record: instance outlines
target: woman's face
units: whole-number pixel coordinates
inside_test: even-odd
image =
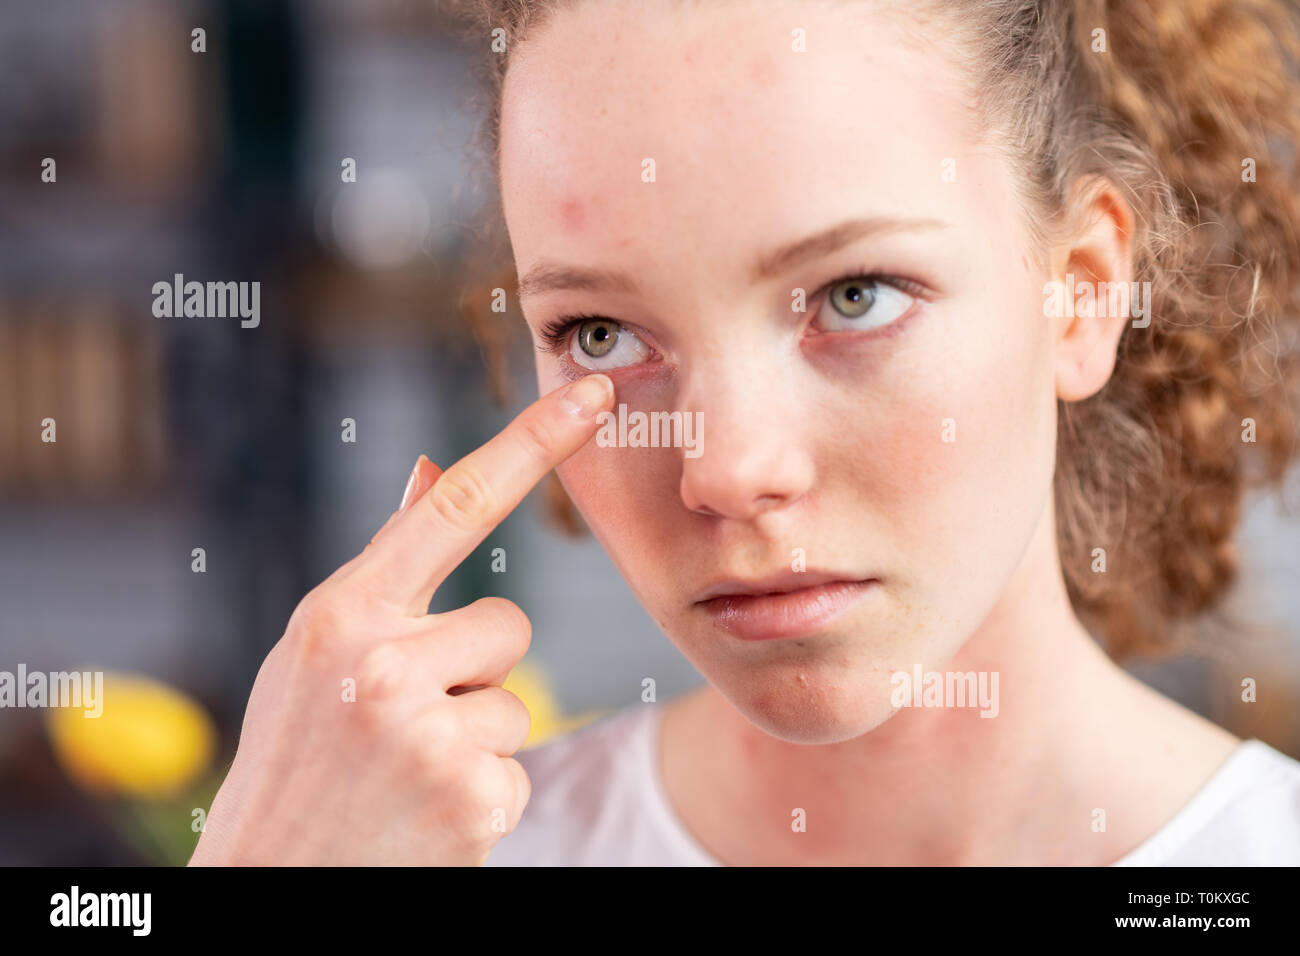
[[[604,317],[569,327],[536,364],[542,392],[593,369],[610,374],[626,412],[689,413],[702,431],[692,447],[609,447],[595,439],[559,469],[567,491],[651,615],[713,686],[754,723],[784,740],[828,743],[862,734],[890,716],[891,673],[940,670],[994,608],[1050,509],[1055,433],[1053,334],[1008,166],[981,142],[961,75],[940,47],[871,5],[742,6],[703,4],[635,10],[591,2],[562,13],[515,52],[504,92],[500,168],[504,208],[521,284],[522,307],[537,346],[546,347],[543,330],[574,314]],[[844,581],[784,598],[708,598],[723,591],[787,591]]]

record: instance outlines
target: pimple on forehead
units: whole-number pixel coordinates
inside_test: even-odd
[[[682,51],[683,61],[685,65],[693,65],[695,61],[695,55],[699,45],[698,41],[689,39],[685,41]]]
[[[756,87],[763,87],[771,85],[776,79],[776,67],[771,57],[765,53],[761,53],[751,59],[749,65],[749,77],[752,84]]]
[[[581,199],[576,197],[561,201],[559,209],[559,217],[564,228],[570,231],[580,231],[585,223],[585,211]]]

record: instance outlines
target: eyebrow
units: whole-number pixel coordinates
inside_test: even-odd
[[[808,261],[825,256],[853,242],[899,233],[947,228],[947,223],[931,219],[901,219],[890,217],[870,217],[848,220],[781,247],[759,258],[751,270],[751,281],[758,282],[770,279]],[[626,273],[574,266],[567,266],[541,261],[519,280],[518,293],[521,298],[559,290],[613,293],[640,294],[641,290],[635,279]]]

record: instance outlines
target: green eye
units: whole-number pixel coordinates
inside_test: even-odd
[[[601,358],[607,355],[617,343],[619,338],[619,327],[617,323],[606,320],[587,320],[578,328],[577,343],[584,353],[592,358]]]
[[[858,276],[841,280],[831,286],[819,313],[818,324],[823,331],[864,331],[890,325],[909,313],[917,300],[917,296],[896,284],[905,280],[892,281],[872,276]]]
[[[875,301],[874,282],[851,281],[838,284],[831,291],[830,297],[833,307],[847,318],[859,318],[870,310]]]
[[[588,317],[571,316],[540,329],[539,336],[551,344],[550,351],[567,353],[568,359],[575,365],[592,371],[611,370],[648,362],[653,358],[653,351],[634,330],[613,319],[595,316]]]

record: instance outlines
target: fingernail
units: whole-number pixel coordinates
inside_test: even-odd
[[[561,402],[561,408],[576,420],[584,420],[594,417],[595,413],[607,404],[613,393],[613,383],[606,375],[594,374],[586,376],[569,386]]]
[[[408,504],[416,485],[421,461],[425,459],[425,455],[421,454],[417,459],[409,477],[402,496],[398,511],[403,511]]]

